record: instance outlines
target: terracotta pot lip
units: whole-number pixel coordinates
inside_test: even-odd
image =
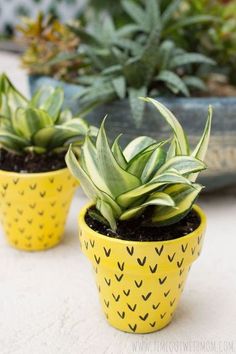
[[[57,175],[70,170],[66,167],[65,168],[52,171],[45,172],[27,173],[23,173],[11,171],[1,170],[0,168],[0,176],[18,177],[27,178],[34,178],[46,177],[49,175]]]
[[[95,204],[93,203],[89,202],[80,211],[78,219],[79,219],[79,227],[87,232],[91,234],[95,237],[104,241],[109,239],[110,242],[120,244],[134,245],[139,245],[141,244],[145,246],[146,245],[168,244],[168,245],[185,241],[187,241],[193,237],[197,235],[199,235],[203,234],[206,228],[207,220],[206,216],[202,209],[197,205],[194,205],[193,208],[197,213],[200,218],[200,225],[192,232],[186,235],[172,240],[160,241],[148,241],[144,242],[140,241],[136,241],[117,239],[103,235],[95,231],[89,227],[86,223],[84,219],[86,213],[89,207],[90,207]]]

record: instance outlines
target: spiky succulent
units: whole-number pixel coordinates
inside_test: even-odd
[[[148,207],[152,208],[149,218],[145,223],[150,222],[152,226],[167,225],[177,222],[188,213],[203,187],[195,182],[198,173],[206,168],[203,160],[207,150],[210,134],[212,115],[212,110],[209,106],[209,113],[204,132],[199,142],[193,151],[191,151],[186,135],[177,119],[163,104],[148,97],[145,101],[150,102],[156,107],[173,131],[173,138],[159,142],[144,135],[133,140],[122,150],[119,143],[120,136],[117,137],[111,148],[108,142],[103,122],[99,130],[95,144],[87,135],[78,160],[70,147],[66,157],[66,162],[73,175],[80,180],[81,185],[88,197],[92,200],[96,207],[94,217],[101,220],[115,231],[119,220],[127,220],[138,217]]]
[[[32,74],[49,75],[67,81],[73,81],[73,78],[77,76],[78,69],[84,65],[82,58],[77,56],[77,50],[79,43],[79,38],[76,36],[62,23],[58,19],[51,15],[46,15],[42,13],[39,13],[36,19],[24,17],[21,23],[17,28],[21,34],[19,39],[27,47],[22,57],[22,65]]]
[[[204,84],[197,72],[197,67],[203,63],[211,64],[215,62],[201,54],[186,51],[182,48],[176,46],[174,42],[168,39],[172,32],[196,22],[196,18],[190,18],[184,21],[180,18],[175,19],[175,13],[179,5],[179,1],[169,2],[171,3],[162,10],[157,0],[146,1],[145,5],[141,6],[130,0],[122,1],[124,11],[133,19],[130,23],[120,28],[116,28],[112,19],[108,16],[97,22],[88,30],[70,27],[81,39],[80,53],[85,53],[90,60],[91,67],[95,71],[90,75],[80,75],[78,82],[86,87],[79,95],[80,103],[80,115],[98,105],[116,99],[129,98],[132,114],[138,126],[141,122],[144,110],[144,103],[137,97],[149,95],[153,97],[162,94],[169,94],[190,96],[191,88],[204,89]],[[209,20],[209,16],[198,16],[198,22]],[[172,25],[174,18],[176,27]]]
[[[35,93],[35,95],[29,100],[22,95],[13,85],[6,75],[2,74],[0,77],[0,147],[18,153],[24,153],[28,152],[43,153],[51,151],[66,150],[69,144],[74,141],[80,144],[86,134],[96,134],[96,129],[93,127],[89,127],[85,121],[79,118],[74,118],[69,110],[62,110],[62,106],[64,98],[63,91],[59,88],[43,88]]]

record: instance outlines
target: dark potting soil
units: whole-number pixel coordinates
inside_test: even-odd
[[[131,241],[149,241],[147,242],[156,241],[163,241],[170,240],[182,237],[194,231],[200,224],[200,219],[197,213],[192,209],[183,219],[173,225],[156,227],[152,226],[140,226],[145,219],[145,214],[142,214],[139,218],[133,219],[129,221],[119,221],[117,224],[117,232],[112,231],[109,227],[92,218],[87,211],[85,216],[85,220],[88,226],[95,231],[99,233],[113,238]]]
[[[15,154],[7,151],[3,149],[0,149],[0,170],[23,173],[33,173],[48,172],[58,170],[66,167],[65,158],[65,152],[56,154],[55,153],[37,154],[29,153],[22,155]]]

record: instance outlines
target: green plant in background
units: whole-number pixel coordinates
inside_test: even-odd
[[[191,48],[195,48],[200,52],[215,58],[217,65],[214,71],[221,73],[226,77],[229,83],[236,85],[236,74],[235,76],[236,68],[236,0],[227,1],[211,0],[213,1],[201,0],[194,0],[187,3],[185,10],[185,15],[188,16],[195,15],[193,16],[201,15],[204,13],[209,13],[215,16],[219,20],[214,22],[213,22],[211,26],[198,26],[198,32],[193,29],[184,33],[185,41],[185,47],[191,50]]]
[[[96,209],[91,211],[91,216],[110,227],[115,231],[119,220],[123,221],[139,217],[147,207],[151,208],[148,219],[144,220],[146,226],[169,225],[181,220],[189,211],[203,187],[195,182],[199,172],[207,168],[203,162],[207,150],[210,134],[212,115],[212,109],[210,108],[204,132],[199,142],[193,151],[190,148],[187,137],[180,124],[173,114],[161,103],[150,98],[143,100],[149,102],[155,106],[172,129],[174,134],[172,139],[159,142],[144,136],[133,139],[123,151],[118,143],[121,136],[117,136],[111,148],[108,142],[103,122],[99,130],[95,144],[87,135],[78,161],[71,147],[66,156],[66,162],[73,175],[80,180],[81,185],[87,195],[95,204]]]
[[[43,88],[35,93],[31,100],[26,99],[13,85],[5,74],[0,75],[0,147],[18,154],[27,152],[40,154],[45,153],[50,151],[57,152],[66,150],[71,142],[75,142],[75,144],[80,144],[86,134],[96,135],[96,129],[93,127],[89,127],[87,123],[79,118],[74,118],[69,110],[62,110],[62,106],[64,98],[63,91],[59,88]]]
[[[77,55],[77,50],[79,43],[79,38],[72,33],[68,28],[57,19],[50,15],[47,16],[40,12],[35,20],[27,17],[22,18],[22,24],[16,28],[21,32],[20,40],[28,47],[22,57],[23,66],[32,74],[49,75],[67,81],[73,81],[73,77],[77,77],[78,71],[84,64],[83,59]]]
[[[141,122],[144,109],[144,102],[137,100],[139,96],[151,95],[152,96],[173,94],[189,96],[192,89],[203,90],[205,85],[198,74],[198,69],[201,64],[214,64],[213,60],[195,52],[188,52],[180,47],[176,46],[174,42],[168,39],[177,29],[192,25],[197,21],[204,22],[212,20],[211,16],[201,16],[184,19],[176,19],[173,26],[173,21],[180,2],[176,1],[172,2],[162,10],[159,6],[159,2],[155,0],[147,1],[145,6],[138,5],[129,0],[121,2],[124,10],[132,19],[130,23],[117,29],[111,17],[107,16],[93,24],[92,29],[86,30],[70,26],[71,30],[78,35],[81,40],[80,53],[87,55],[93,72],[79,77],[78,82],[86,87],[78,97],[80,101],[80,114],[87,112],[95,106],[116,99],[129,98],[132,113],[137,125]]]

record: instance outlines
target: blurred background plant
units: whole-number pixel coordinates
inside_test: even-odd
[[[35,20],[27,17],[22,17],[22,23],[17,28],[21,34],[19,39],[27,48],[22,57],[22,64],[28,70],[30,74],[46,75],[67,81],[72,82],[77,75],[78,70],[84,66],[84,63],[82,57],[77,55],[77,49],[80,42],[79,37],[69,30],[67,26],[62,23],[52,15],[46,15],[40,12]],[[77,21],[74,25],[75,27],[79,26]]]

